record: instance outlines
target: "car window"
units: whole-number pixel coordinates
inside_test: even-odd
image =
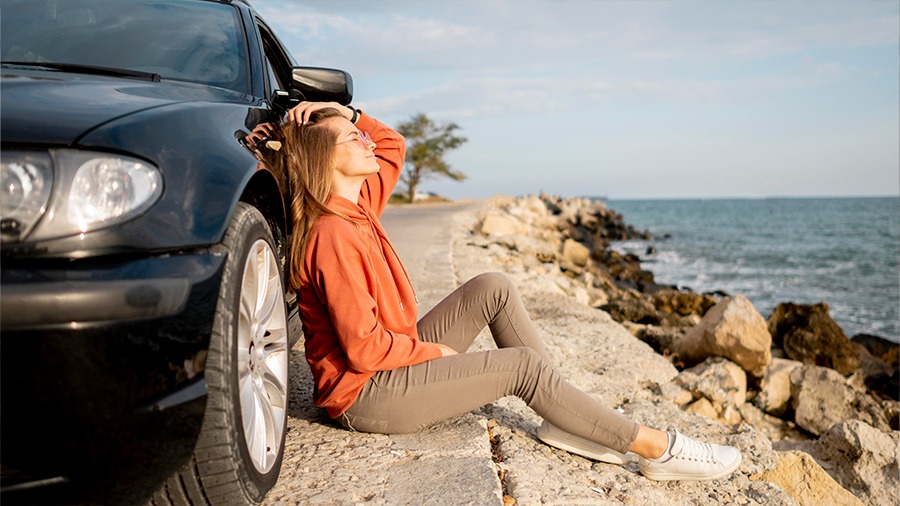
[[[286,90],[285,84],[274,71],[272,63],[267,53],[266,58],[266,67],[268,75],[269,85],[268,95],[270,98],[275,90]]]
[[[249,89],[249,75],[246,42],[237,10],[232,6],[220,3],[177,0],[2,0],[0,56],[4,62],[49,62],[133,70],[159,74],[162,78],[188,81],[223,87],[246,93]]]
[[[266,58],[268,64],[270,75],[270,85],[276,89],[287,90],[291,78],[287,73],[291,65],[289,58],[283,51],[267,27],[259,22],[258,27],[263,44]]]

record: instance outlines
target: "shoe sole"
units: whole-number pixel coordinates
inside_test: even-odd
[[[703,476],[684,474],[660,473],[655,473],[651,471],[646,471],[641,465],[640,470],[641,474],[647,478],[656,481],[707,481],[722,478],[734,472],[739,467],[742,462],[742,456],[739,455],[735,462],[715,475]]]
[[[628,455],[623,455],[610,449],[609,452],[595,452],[586,450],[565,439],[555,437],[554,435],[539,431],[538,438],[543,442],[551,446],[589,459],[606,463],[622,465],[633,462],[635,459]]]

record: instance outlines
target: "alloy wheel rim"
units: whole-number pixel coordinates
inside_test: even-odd
[[[287,405],[288,343],[283,289],[275,257],[268,243],[261,239],[254,242],[246,259],[240,291],[237,350],[239,395],[244,438],[251,459],[258,472],[265,474],[272,469],[280,452]]]

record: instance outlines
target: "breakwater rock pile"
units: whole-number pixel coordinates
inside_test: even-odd
[[[559,356],[564,374],[569,363],[596,373],[580,380],[575,369],[569,371],[586,389],[640,422],[663,428],[673,424],[691,435],[738,446],[746,458],[739,474],[720,487],[715,503],[748,504],[896,504],[900,501],[898,459],[900,444],[900,381],[898,345],[873,335],[848,338],[829,316],[827,303],[810,306],[785,302],[764,318],[742,294],[696,293],[657,283],[652,273],[642,268],[638,255],[622,255],[611,248],[613,241],[651,237],[627,225],[624,218],[597,201],[540,196],[491,198],[469,225],[465,247],[487,253],[493,263],[519,285],[537,322],[564,351],[569,337],[576,352]],[[595,346],[606,354],[619,351],[627,355],[618,357],[584,355],[585,322],[596,325],[605,318],[613,320],[653,351],[653,358],[628,345],[610,347],[608,333],[601,333]],[[506,416],[505,410],[521,412],[516,406],[500,402],[486,409],[485,415],[495,420],[501,449],[525,459],[512,448],[517,438],[502,437],[505,429],[519,418]],[[638,388],[626,395],[621,388],[603,387],[605,377],[628,375]],[[521,497],[529,498],[528,480],[514,474],[505,478]],[[629,485],[600,486],[598,494],[611,499]],[[559,299],[574,300],[581,309],[560,309]]]

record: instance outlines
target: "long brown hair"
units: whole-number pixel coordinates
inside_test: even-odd
[[[290,210],[293,226],[291,251],[289,261],[290,273],[289,280],[292,289],[296,291],[300,286],[300,275],[302,271],[306,249],[313,225],[322,215],[329,214],[346,217],[327,208],[326,203],[332,191],[334,149],[337,141],[338,131],[322,123],[325,119],[344,116],[335,108],[323,108],[313,112],[302,126],[291,121],[277,128],[273,138],[282,141],[282,147],[277,151],[269,151],[268,161],[288,174],[293,197]]]

